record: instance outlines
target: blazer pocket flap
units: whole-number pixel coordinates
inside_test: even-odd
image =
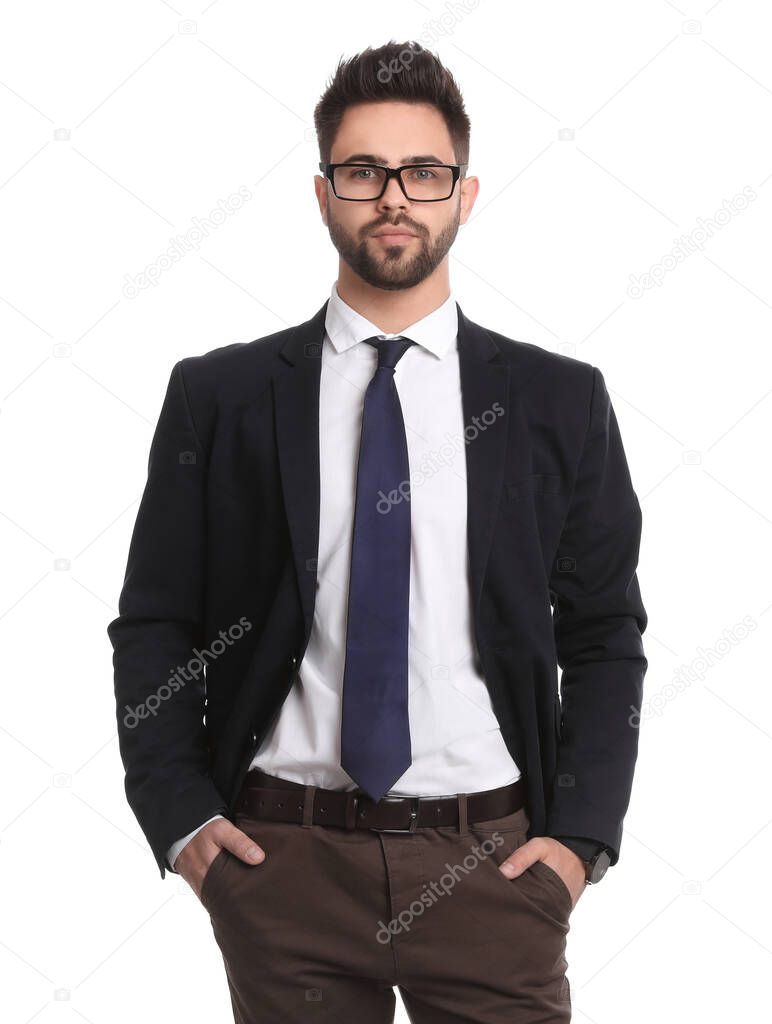
[[[561,490],[561,476],[557,474],[538,474],[531,474],[516,481],[506,481],[506,491],[508,500],[516,500],[530,493],[558,494]]]

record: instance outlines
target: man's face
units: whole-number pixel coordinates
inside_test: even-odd
[[[412,202],[406,198],[396,179],[391,179],[382,198],[370,201],[346,201],[335,197],[330,183],[317,177],[317,193],[332,242],[347,265],[369,285],[387,290],[398,290],[414,287],[430,275],[446,256],[456,236],[459,224],[466,222],[472,203],[462,193],[462,183],[458,180],[450,199],[436,202]],[[396,167],[420,157],[421,162],[455,164],[456,160],[449,133],[441,114],[432,105],[389,102],[360,104],[346,110],[333,146],[330,163],[367,162]],[[400,230],[405,234],[383,235]]]

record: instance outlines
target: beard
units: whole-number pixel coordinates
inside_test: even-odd
[[[435,238],[428,237],[425,229],[404,219],[394,222],[385,221],[365,228],[367,235],[386,226],[402,226],[417,234],[416,242],[408,244],[418,250],[407,256],[408,246],[398,245],[385,247],[382,255],[373,254],[367,246],[373,244],[365,238],[358,242],[333,216],[328,206],[328,228],[331,239],[340,256],[355,273],[371,286],[386,290],[402,290],[416,286],[428,277],[444,259],[456,237],[460,221],[460,208],[457,207],[449,223],[442,228]]]

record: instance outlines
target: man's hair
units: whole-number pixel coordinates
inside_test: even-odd
[[[368,48],[345,61],[341,59],[335,72],[314,110],[314,120],[322,162],[330,162],[332,146],[346,109],[357,104],[372,102],[393,101],[430,104],[437,108],[445,120],[452,142],[457,163],[466,164],[469,159],[470,122],[465,110],[462,95],[455,80],[436,55],[412,41],[400,43],[391,40],[378,48]]]

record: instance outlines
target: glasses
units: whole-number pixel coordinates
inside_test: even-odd
[[[382,197],[391,178],[396,178],[405,197],[412,202],[431,202],[447,200],[452,194],[456,183],[467,164],[452,165],[438,164],[413,164],[390,168],[381,165],[364,163],[352,163],[332,164],[320,162],[318,167],[330,181],[336,198],[348,201],[372,201]]]

